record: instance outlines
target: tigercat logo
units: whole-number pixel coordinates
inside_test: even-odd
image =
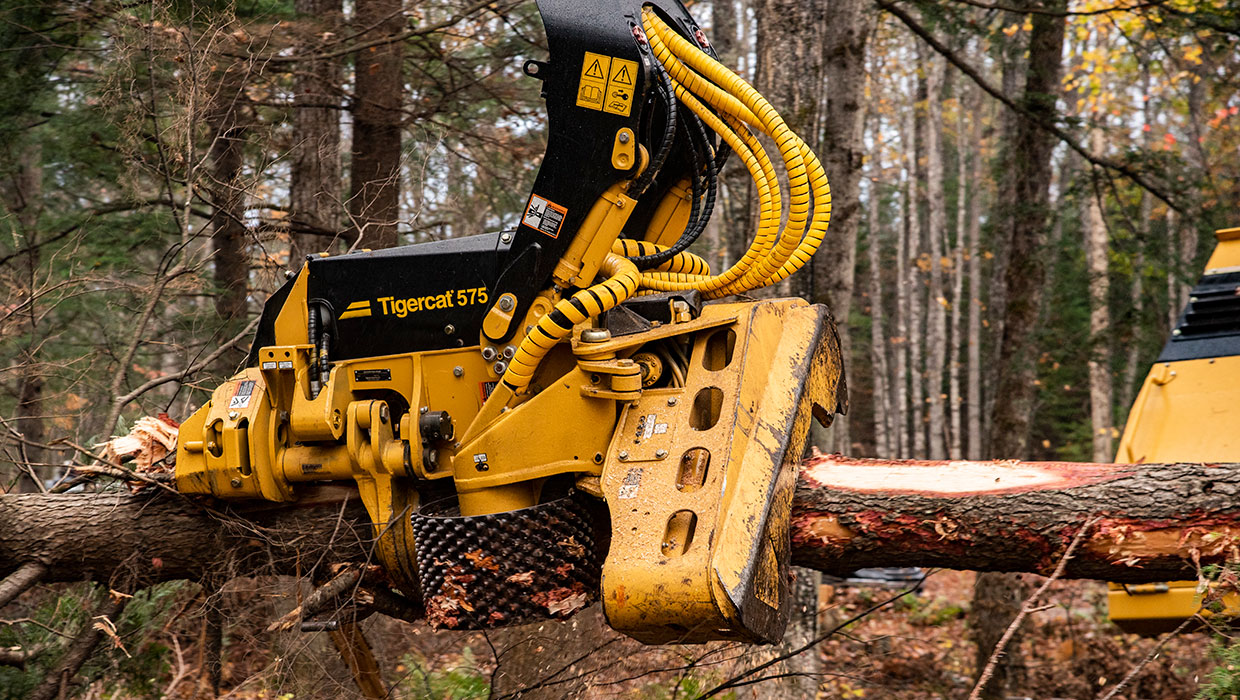
[[[429,310],[447,309],[487,303],[488,298],[486,287],[479,287],[456,290],[450,290],[437,294],[406,298],[399,298],[392,296],[381,297],[373,301],[365,300],[350,303],[344,312],[339,316],[339,320],[354,318],[370,317],[376,309],[380,315],[404,318],[411,314]]]
[[[371,305],[369,299],[350,303],[344,313],[343,312],[338,319],[343,320],[353,318],[368,317],[372,315]]]

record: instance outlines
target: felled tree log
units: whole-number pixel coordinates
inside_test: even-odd
[[[226,508],[160,491],[141,493],[17,494],[0,496],[0,577],[6,577],[25,565],[41,565],[40,579],[44,582],[124,579],[130,586],[141,587],[162,581],[276,574],[309,574],[314,566],[364,559],[372,533],[363,506],[353,491],[339,487],[325,487],[311,491],[298,504],[255,503]]]
[[[1201,566],[1240,561],[1240,465],[1198,463],[1127,465],[1052,462],[867,460],[830,455],[813,457],[804,464],[794,502],[792,524],[793,559],[798,565],[838,574],[866,567],[913,566],[1050,574],[1077,533],[1087,528],[1076,554],[1067,564],[1063,576],[1135,583],[1195,578]]]
[[[1117,465],[1063,463],[878,461],[819,456],[805,462],[794,502],[792,532],[794,564],[840,574],[864,567],[916,565],[961,569],[1050,573],[1081,527],[1089,526],[1076,555],[1067,565],[1064,576],[1130,582],[1148,582],[1196,576],[1198,566],[1240,559],[1240,465],[1193,464]],[[364,561],[370,557],[370,529],[360,502],[342,487],[320,489],[297,505],[257,504],[226,509],[169,494],[0,495],[0,577],[7,577],[24,565],[37,564],[43,581],[110,580],[119,571],[139,585],[174,579],[306,572],[333,562]]]

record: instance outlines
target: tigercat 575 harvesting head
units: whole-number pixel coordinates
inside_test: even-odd
[[[1170,337],[1150,371],[1132,407],[1115,459],[1119,463],[1240,462],[1240,434],[1232,428],[1240,422],[1240,227],[1216,231],[1217,244]],[[1204,591],[1195,580],[1139,585],[1110,584],[1108,599],[1110,619],[1124,631],[1153,635],[1174,630],[1186,619],[1198,614],[1211,615],[1211,611],[1202,609]],[[1228,616],[1240,615],[1240,602],[1231,594],[1223,602]]]
[[[309,482],[355,482],[375,528],[377,556],[394,588],[424,605],[430,623],[441,628],[482,628],[566,615],[601,597],[610,625],[646,643],[695,642],[727,638],[770,642],[781,638],[789,614],[789,505],[812,416],[825,423],[846,406],[841,353],[828,309],[798,299],[716,302],[776,283],[805,265],[822,241],[830,216],[830,190],[820,162],[761,96],[719,62],[701,30],[678,1],[541,0],[550,58],[525,62],[524,75],[540,81],[548,115],[548,150],[515,230],[338,257],[315,256],[267,302],[246,369],[215,390],[210,401],[182,425],[177,457],[177,488],[220,498],[294,501]],[[755,182],[761,213],[754,241],[742,258],[718,275],[687,249],[704,229],[714,206],[719,171],[728,157],[740,159]],[[788,190],[781,195],[776,162],[787,172]]]

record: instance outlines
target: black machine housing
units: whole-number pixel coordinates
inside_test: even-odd
[[[335,360],[477,345],[484,314],[503,293],[512,293],[518,301],[511,318],[522,319],[536,294],[552,285],[551,274],[593,205],[608,187],[637,173],[617,170],[612,163],[613,138],[620,129],[630,127],[650,153],[668,118],[655,92],[656,64],[641,28],[642,5],[649,5],[682,34],[714,56],[707,39],[679,0],[538,0],[550,51],[549,61],[526,61],[523,72],[541,81],[548,118],[548,146],[520,222],[514,230],[332,257],[310,256],[307,266],[312,345],[328,349],[326,355]],[[638,64],[630,110],[628,115],[579,106],[578,91],[587,51]],[[685,139],[678,131],[669,156],[629,218],[626,235],[639,238],[668,190],[691,172]],[[258,349],[274,343],[274,322],[290,291],[291,281],[268,299],[250,355],[250,365],[256,364]],[[552,202],[565,211],[554,235],[526,223],[525,212],[541,200]],[[515,324],[491,342],[507,342],[516,332]],[[365,301],[370,313],[361,313]]]

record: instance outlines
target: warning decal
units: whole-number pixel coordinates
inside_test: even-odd
[[[626,474],[618,492],[618,499],[628,499],[635,498],[639,492],[643,474],[643,468],[630,468]]]
[[[252,380],[247,380],[239,382],[236,392],[230,400],[229,409],[241,409],[248,408],[253,394],[256,382]]]
[[[585,51],[576,101],[577,106],[627,117],[631,114],[638,68],[637,62]]]
[[[567,213],[567,209],[544,198],[537,195],[531,195],[530,199],[522,219],[522,223],[543,233],[553,238],[558,238],[560,228]]]

